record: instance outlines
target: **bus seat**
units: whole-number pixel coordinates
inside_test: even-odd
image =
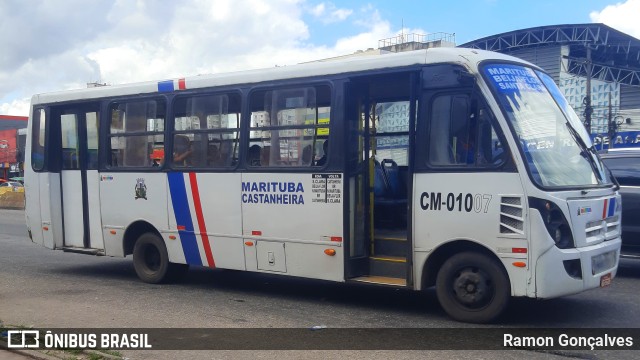
[[[374,205],[376,209],[374,215],[376,223],[385,227],[399,227],[406,226],[407,202],[406,191],[403,190],[403,186],[398,165],[392,159],[384,159],[381,165],[377,160],[375,163]],[[384,184],[384,188],[378,185],[378,183]],[[377,193],[378,187],[382,188]],[[382,181],[377,181],[379,177]]]
[[[400,170],[397,164],[394,160],[390,159],[384,159],[381,164],[383,170],[386,178],[389,189],[389,194],[392,198],[397,199],[406,198],[406,196],[401,178],[400,177]]]
[[[387,196],[388,192],[388,185],[387,180],[385,176],[384,171],[379,161],[374,160],[374,185],[373,183],[374,197],[377,198],[383,198]]]

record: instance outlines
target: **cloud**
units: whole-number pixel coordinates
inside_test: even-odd
[[[10,115],[27,116],[29,107],[30,101],[29,99],[21,99],[11,101],[13,102],[0,104],[0,114],[6,115]],[[25,108],[27,110],[25,113]]]
[[[347,9],[337,9],[331,12],[331,18],[336,20],[337,21],[343,21],[350,16],[353,12],[353,10]]]
[[[88,41],[104,28],[108,26],[102,14],[109,7],[110,1],[106,0],[100,0],[89,3],[82,0],[72,0],[56,2],[39,0],[30,1],[28,5],[19,0],[9,0],[0,2],[0,14],[2,18],[0,25],[0,48],[2,52],[0,59],[0,70],[5,71],[14,70],[30,59],[52,56],[63,53],[80,43]]]
[[[639,19],[640,13],[640,0],[626,0],[628,1],[607,6],[603,10],[591,12],[590,17],[593,22],[603,23],[637,38],[640,38],[640,23]]]
[[[356,15],[350,10],[337,8],[331,3],[322,3],[312,8],[303,0],[189,0],[159,3],[149,0],[105,0],[90,2],[82,0],[61,0],[54,3],[44,0],[31,0],[26,7],[21,0],[0,0],[0,13],[6,21],[0,22],[0,109],[0,113],[12,115],[28,115],[28,100],[36,93],[86,87],[86,83],[96,81],[117,84],[284,65],[288,65],[352,53],[360,49],[377,46],[377,40],[391,36],[395,33],[388,22],[382,19],[372,6],[358,12],[358,17],[370,19],[375,16],[377,21],[363,21],[350,27],[346,37],[337,40],[331,45],[314,45],[309,23],[305,23],[303,16],[316,13],[331,19],[343,20]]]
[[[324,2],[311,7],[306,11],[325,24],[340,22],[346,20],[349,16],[353,14],[353,10],[344,8],[337,8],[335,4],[331,2],[325,3]]]
[[[326,7],[325,3],[321,3],[317,5],[308,10],[310,14],[311,14],[316,17],[320,17],[324,15],[325,13]]]

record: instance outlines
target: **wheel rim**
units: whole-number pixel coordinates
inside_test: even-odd
[[[477,267],[465,267],[455,273],[452,283],[453,297],[459,304],[469,309],[476,310],[481,309],[489,305],[495,294],[495,290],[492,278],[488,273]]]
[[[158,271],[161,266],[161,256],[159,250],[155,246],[151,245],[146,245],[143,250],[143,257],[145,266],[149,271],[154,272]]]

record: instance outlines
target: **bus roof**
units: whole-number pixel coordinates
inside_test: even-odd
[[[430,49],[380,55],[360,56],[336,60],[320,61],[287,66],[207,75],[201,75],[184,78],[87,88],[39,94],[34,95],[31,101],[32,105],[37,104],[62,102],[75,100],[96,99],[106,97],[159,93],[180,90],[235,85],[252,84],[280,80],[352,73],[358,72],[416,65],[443,63],[456,63],[475,70],[480,61],[488,59],[523,62],[523,60],[499,53],[475,49],[463,48],[432,48]]]

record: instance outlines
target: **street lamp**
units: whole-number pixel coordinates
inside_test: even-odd
[[[614,138],[621,125],[624,123],[628,124],[632,123],[630,118],[626,118],[626,120],[623,116],[619,115],[616,115],[613,119],[609,121],[608,127],[609,143],[609,149],[613,148],[614,142]]]

